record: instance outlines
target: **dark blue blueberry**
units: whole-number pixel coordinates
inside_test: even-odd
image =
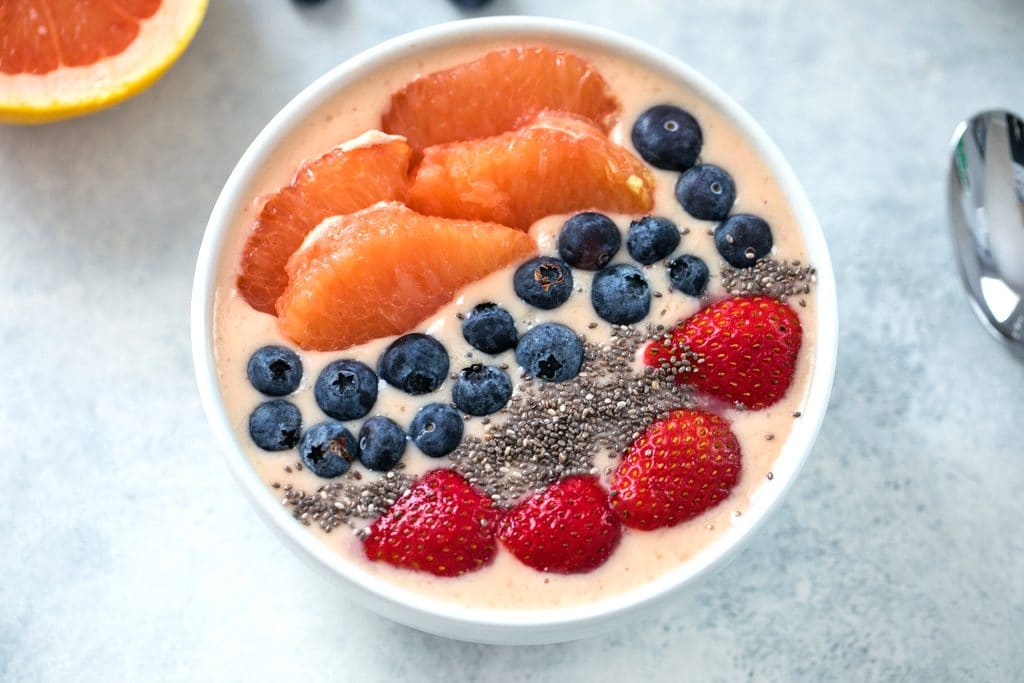
[[[670,281],[673,288],[690,296],[699,297],[706,291],[709,279],[709,269],[705,262],[697,256],[689,254],[685,254],[667,262],[667,267]]]
[[[358,448],[355,438],[342,423],[328,421],[316,425],[309,429],[303,437],[299,446],[299,453],[302,463],[314,474],[323,478],[333,478],[339,476],[349,470],[352,464],[358,457]]]
[[[538,308],[545,309],[554,309],[561,305],[569,298],[573,288],[573,276],[569,266],[563,259],[542,256],[523,263],[514,274],[514,290],[521,299]]]
[[[570,328],[558,323],[544,323],[533,328],[522,336],[516,348],[516,355],[518,363],[528,374],[541,379],[554,382],[563,382],[578,376],[583,360],[583,346],[581,340]]]
[[[462,332],[465,339],[470,345],[479,350],[492,355],[505,351],[514,347],[517,340],[517,333],[514,320],[506,310],[493,303],[481,303],[474,307],[464,320],[462,326]]]
[[[670,105],[657,105],[647,110],[639,116],[632,130],[632,142],[638,153],[649,163],[656,167],[668,170],[685,171],[695,163],[700,153],[702,145],[702,133],[699,124],[689,113],[678,107]]]
[[[387,348],[379,360],[378,371],[381,377],[390,384],[410,394],[417,395],[429,393],[435,390],[443,383],[449,368],[449,358],[444,346],[434,338],[420,333],[411,333],[398,338]]]
[[[260,404],[251,414],[249,420],[249,430],[251,438],[259,448],[269,451],[278,451],[290,449],[296,445],[299,441],[302,423],[301,413],[297,407],[290,402],[280,399],[276,399]]]
[[[559,255],[571,266],[587,270],[598,270],[604,267],[618,251],[621,245],[621,234],[615,223],[607,216],[594,212],[583,212],[573,216],[566,221],[558,237],[557,243]]]
[[[409,428],[410,438],[424,454],[430,457],[443,457],[457,448],[462,439],[464,427],[462,416],[454,409],[447,405],[439,403],[431,403],[420,409]]]
[[[738,214],[730,217],[716,228],[714,236],[715,244],[719,253],[726,262],[735,267],[742,268],[753,266],[755,262],[769,253],[773,245],[772,233],[769,224],[759,217],[747,214]]]
[[[450,0],[453,4],[462,9],[475,9],[483,7],[493,1],[491,0]]]
[[[407,443],[406,436],[401,427],[389,418],[381,416],[376,416],[370,418],[363,423],[358,436],[359,455],[360,462],[368,469],[381,472],[390,470],[396,466],[401,459],[405,451]]]
[[[642,264],[646,265],[664,259],[677,248],[681,240],[679,231],[675,223],[664,217],[647,216],[631,222],[627,237],[627,248],[632,258]]]
[[[726,218],[735,200],[736,192],[734,183],[730,175],[720,167],[709,164],[700,164],[683,173],[678,180],[675,189],[677,199],[683,208],[696,219],[720,221]]]
[[[283,346],[264,346],[252,354],[247,366],[247,376],[253,387],[265,395],[274,396],[285,396],[295,391],[299,386],[303,372],[301,361],[295,352]]]
[[[507,373],[497,367],[475,364],[462,370],[452,390],[453,401],[459,410],[470,415],[481,416],[492,414],[505,406],[512,394],[512,383]]]
[[[611,323],[622,325],[631,324],[642,320],[648,313],[651,301],[651,291],[647,280],[637,267],[626,264],[619,264],[599,272],[594,279],[591,292],[591,300],[594,309],[601,318]]]
[[[333,418],[340,420],[348,420],[361,418],[369,412],[377,399],[378,389],[378,379],[375,373],[363,363],[352,360],[340,360],[329,363],[319,375],[314,390],[315,399],[323,412]]]

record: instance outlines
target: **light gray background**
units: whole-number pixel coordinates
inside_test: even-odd
[[[842,335],[836,390],[818,445],[785,505],[737,561],[654,620],[583,642],[539,648],[497,648],[442,640],[395,625],[349,603],[276,541],[229,479],[198,403],[190,360],[187,311],[194,260],[208,213],[233,164],[264,123],[303,86],[334,64],[381,39],[460,15],[443,0],[328,0],[322,7],[301,9],[287,0],[213,0],[205,23],[183,60],[149,92],[99,116],[40,128],[0,127],[0,676],[4,681],[295,680],[679,680],[1020,680],[1024,666],[1024,444],[1024,368],[988,338],[972,317],[953,271],[943,200],[947,140],[957,120],[976,109],[997,104],[1024,111],[1024,4],[1020,0],[804,2],[605,0],[497,0],[493,13],[555,13],[621,30],[680,57],[719,83],[758,118],[792,161],[824,223],[837,268]]]

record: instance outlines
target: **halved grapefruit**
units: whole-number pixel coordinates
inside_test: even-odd
[[[381,203],[356,213],[329,219],[316,229],[287,263],[289,284],[276,303],[281,330],[304,350],[336,351],[380,337],[407,332],[451,299],[458,289],[500,268],[523,260],[535,251],[534,242],[526,233],[493,223],[426,217],[396,203]]]
[[[140,92],[158,79],[182,53],[193,37],[205,13],[208,0],[0,0],[0,123],[43,123],[88,113],[107,107]]]

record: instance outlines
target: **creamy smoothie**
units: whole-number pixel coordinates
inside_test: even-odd
[[[757,411],[718,404],[715,410],[729,421],[742,449],[741,477],[728,498],[702,515],[670,528],[644,531],[623,527],[621,544],[601,566],[585,574],[536,572],[500,546],[491,564],[452,579],[367,560],[359,534],[373,519],[349,519],[326,532],[318,520],[306,518],[307,530],[356,565],[395,584],[441,600],[482,608],[529,609],[574,605],[598,600],[646,583],[696,556],[730,527],[744,524],[744,514],[772,483],[772,467],[802,407],[814,353],[816,312],[813,276],[796,220],[780,189],[751,144],[714,108],[679,83],[615,55],[555,44],[590,61],[606,79],[622,110],[608,138],[633,152],[630,134],[636,118],[653,105],[670,103],[686,110],[698,121],[704,137],[699,159],[725,168],[735,183],[736,197],[731,213],[754,213],[771,225],[773,244],[770,256],[797,285],[786,300],[800,318],[803,340],[791,386],[781,401]],[[311,496],[329,482],[300,467],[295,449],[269,453],[255,446],[248,432],[249,415],[267,399],[247,381],[246,366],[254,351],[266,345],[289,346],[299,354],[303,368],[301,384],[287,399],[301,410],[304,428],[327,419],[314,398],[313,386],[325,365],[341,358],[358,360],[375,369],[392,336],[329,352],[300,350],[282,333],[276,317],[254,310],[239,294],[235,280],[243,247],[267,196],[290,182],[301,164],[348,140],[349,147],[379,142],[383,134],[376,133],[392,94],[416,77],[475,59],[488,51],[518,45],[486,43],[449,48],[398,64],[352,84],[310,118],[295,134],[282,141],[250,189],[251,201],[237,212],[231,239],[224,253],[216,296],[215,349],[222,394],[240,441],[270,493],[294,508],[297,490]],[[574,292],[563,305],[548,311],[526,304],[512,289],[515,263],[461,289],[451,301],[412,330],[434,336],[447,349],[453,374],[475,363],[507,367],[516,394],[533,389],[523,380],[514,349],[490,356],[471,347],[462,335],[462,319],[478,302],[497,302],[512,314],[520,333],[547,321],[570,326],[584,341],[601,348],[609,342],[614,328],[595,313],[590,296],[595,271],[574,269]],[[732,295],[723,282],[724,263],[711,236],[718,221],[697,220],[682,208],[674,193],[679,172],[650,168],[655,184],[653,215],[669,218],[683,235],[676,252],[700,256],[711,270],[704,297],[687,296],[672,289],[664,261],[641,267],[653,295],[649,314],[635,329],[672,328],[708,304]],[[423,404],[449,401],[449,385],[427,395],[409,395],[381,381],[377,400],[370,415],[384,415],[406,428]],[[448,458],[428,458],[410,442],[398,468],[384,474],[369,471],[356,462],[343,478],[358,472],[362,482],[391,477],[398,491],[407,480],[433,468],[452,466]],[[540,218],[529,230],[541,255],[556,255],[558,234],[571,213]],[[465,438],[482,437],[504,418],[500,414],[465,419]],[[623,245],[611,263],[632,263],[626,248],[627,228],[638,215],[604,211],[622,231]],[[602,452],[594,460],[591,471],[606,485],[622,454]],[[730,268],[732,289],[744,289],[751,278],[738,277]],[[306,242],[339,220],[329,218]],[[346,425],[356,435],[362,420]],[[639,354],[634,362],[637,374],[643,371]]]

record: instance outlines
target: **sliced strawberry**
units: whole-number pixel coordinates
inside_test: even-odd
[[[409,491],[372,524],[363,545],[366,556],[373,561],[382,561],[397,567],[427,572],[444,577],[458,576],[481,568],[492,561],[496,551],[495,532],[500,516],[489,498],[477,492],[463,477],[451,470],[437,469],[429,472],[414,484]]]
[[[588,572],[600,566],[609,558],[621,539],[621,525],[610,508],[608,495],[594,476],[572,476],[554,483],[541,493],[534,494],[506,514],[499,527],[498,538],[523,563],[540,571],[567,574]]]
[[[680,360],[685,354],[697,361],[691,365],[691,371],[676,374],[677,383],[693,384],[699,391],[731,403],[739,403],[751,410],[762,409],[779,401],[787,393],[793,377],[802,341],[802,329],[798,316],[790,306],[770,297],[754,296],[728,299],[714,304],[698,312],[671,331],[669,340],[652,342],[645,351],[645,363],[653,367],[671,366],[673,356]]]
[[[714,507],[727,498],[739,479],[741,468],[741,452],[739,444],[727,421],[715,414],[700,410],[679,410],[671,412],[668,417],[652,424],[628,449],[612,480],[612,507],[626,526],[644,530],[673,526],[693,518]]]

